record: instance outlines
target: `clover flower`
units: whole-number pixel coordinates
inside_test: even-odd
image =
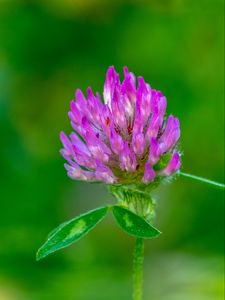
[[[124,79],[121,83],[118,75],[113,67],[109,67],[106,76],[103,95],[104,102],[102,102],[99,94],[94,95],[90,87],[87,90],[87,100],[80,89],[76,90],[75,100],[71,100],[69,116],[74,131],[70,134],[69,139],[62,131],[60,135],[63,146],[61,154],[68,161],[65,165],[69,177],[76,180],[97,181],[101,181],[110,184],[125,184],[140,183],[149,184],[160,178],[164,178],[173,174],[179,170],[180,166],[180,155],[177,149],[177,145],[180,135],[180,127],[178,119],[171,115],[166,119],[165,115],[167,102],[161,91],[156,90],[151,88],[149,84],[144,81],[143,77],[138,77],[136,87],[136,80],[134,74],[128,71],[128,67],[124,67]]]
[[[177,172],[179,175],[224,189],[224,184],[187,173],[180,172],[180,155],[177,149],[177,144],[180,137],[180,129],[179,120],[170,114],[166,119],[166,99],[161,92],[153,89],[146,83],[142,77],[138,77],[136,86],[135,76],[124,66],[124,81],[120,82],[119,76],[115,71],[113,66],[108,68],[103,94],[104,102],[102,102],[99,94],[94,95],[91,88],[87,88],[87,100],[80,90],[76,91],[75,100],[71,101],[69,116],[74,131],[67,137],[62,131],[60,135],[63,146],[61,153],[67,161],[65,165],[69,176],[73,179],[80,180],[105,182],[109,188],[109,192],[119,201],[115,204],[103,206],[87,212],[61,224],[49,234],[45,243],[39,248],[36,258],[39,260],[56,251],[71,245],[81,239],[111,212],[120,228],[126,233],[136,238],[133,263],[133,300],[142,300],[144,244],[144,239],[152,239],[160,236],[161,232],[152,225],[155,215],[155,202],[150,192],[164,179],[170,177]]]

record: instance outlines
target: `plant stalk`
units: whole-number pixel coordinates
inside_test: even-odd
[[[142,300],[143,288],[143,269],[144,249],[144,240],[141,238],[137,238],[135,244],[134,254],[133,261],[133,300]]]
[[[184,177],[191,178],[189,179],[197,180],[206,184],[215,186],[216,187],[220,189],[225,189],[225,185],[223,183],[219,183],[212,180],[211,180],[201,177],[187,173],[181,172],[179,172],[180,175]]]

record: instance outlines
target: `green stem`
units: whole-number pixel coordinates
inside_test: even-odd
[[[135,244],[134,254],[133,267],[133,300],[142,300],[142,296],[143,280],[143,269],[144,249],[144,240],[141,238],[137,238]]]
[[[197,176],[190,174],[182,172],[179,172],[179,173],[181,176],[189,178],[200,181],[207,184],[212,185],[220,189],[225,189],[225,185],[223,183],[219,183],[208,179]]]

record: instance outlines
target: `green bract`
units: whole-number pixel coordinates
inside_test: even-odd
[[[118,185],[112,185],[109,187],[110,191],[116,198],[119,204],[124,207],[128,209],[139,216],[143,218],[151,223],[155,215],[155,203],[150,194],[151,191],[157,187],[160,181],[159,177],[157,181],[157,179],[152,183],[147,185],[143,184]]]

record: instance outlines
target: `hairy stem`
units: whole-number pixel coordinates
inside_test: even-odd
[[[143,269],[144,249],[144,240],[141,238],[137,238],[135,244],[134,254],[133,267],[133,300],[142,300],[143,279]]]
[[[225,189],[225,185],[223,183],[219,183],[208,179],[204,178],[194,175],[182,172],[179,172],[180,175],[184,177],[190,178],[191,179],[200,181],[209,185],[212,185],[220,189]]]

